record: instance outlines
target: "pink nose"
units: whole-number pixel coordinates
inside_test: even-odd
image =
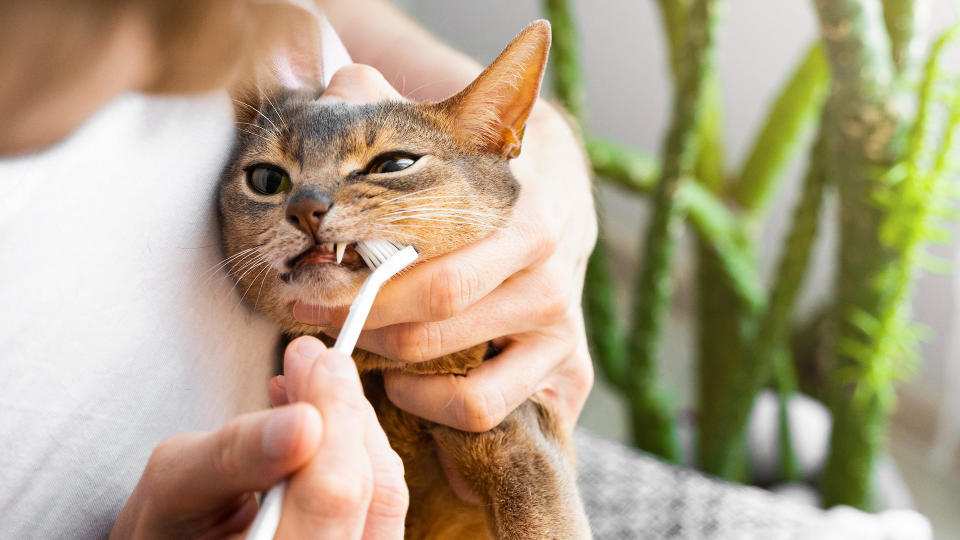
[[[315,189],[307,189],[302,190],[295,195],[288,204],[286,210],[286,219],[312,238],[316,239],[323,218],[333,204],[330,198],[325,192]]]

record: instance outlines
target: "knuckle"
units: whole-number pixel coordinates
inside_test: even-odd
[[[316,496],[310,498],[319,506],[317,510],[326,514],[340,515],[355,512],[371,495],[373,488],[371,475],[360,467],[332,467],[317,479],[313,487]]]
[[[544,282],[541,296],[543,303],[541,309],[541,316],[547,324],[554,324],[559,323],[567,319],[570,310],[569,301],[566,293],[556,279],[549,278]]]
[[[398,326],[390,331],[386,340],[388,352],[393,359],[413,363],[428,360],[438,356],[442,350],[442,332],[436,324],[408,324]]]
[[[240,454],[240,439],[241,437],[239,424],[234,420],[225,426],[218,433],[218,439],[215,452],[211,456],[213,469],[220,475],[225,478],[234,477],[242,472],[242,460]]]
[[[334,414],[346,414],[350,415],[358,413],[365,414],[370,410],[370,404],[364,397],[358,388],[351,384],[330,384],[323,389],[323,395],[320,396],[321,399],[334,406],[332,410]]]
[[[184,433],[169,438],[159,443],[154,449],[146,465],[143,475],[150,482],[164,478],[173,467],[182,452],[185,441],[193,435]]]
[[[409,505],[409,492],[403,474],[402,461],[399,468],[393,467],[395,474],[384,475],[374,487],[369,512],[380,517],[401,518],[405,515]],[[400,463],[400,458],[396,455],[396,461]]]
[[[461,392],[459,412],[459,421],[464,430],[474,432],[482,432],[491,430],[499,424],[506,415],[506,404],[501,393],[482,384],[479,384],[468,388]]]
[[[534,254],[537,261],[543,260],[553,254],[557,249],[559,245],[559,239],[556,233],[541,223],[530,223],[521,228],[521,233],[526,239]]]
[[[588,395],[593,386],[595,375],[592,363],[588,356],[577,355],[572,368],[570,377],[573,393],[577,395]]]
[[[428,291],[429,295],[429,317],[434,320],[443,320],[448,319],[462,312],[470,303],[473,296],[480,289],[480,277],[472,268],[465,266],[453,267],[447,264],[432,276]]]

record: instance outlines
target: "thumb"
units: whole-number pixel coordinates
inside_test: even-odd
[[[319,446],[322,428],[321,418],[317,410],[308,404],[298,403],[270,410],[239,416],[217,432],[181,434],[161,443],[150,460],[145,476],[150,474],[151,466],[159,478],[155,478],[157,490],[168,495],[158,499],[170,502],[175,508],[168,509],[175,512],[180,509],[193,512],[216,508],[235,500],[240,495],[269,488],[307,463]]]
[[[371,66],[360,64],[348,64],[336,71],[319,101],[333,101],[342,100],[349,103],[358,104],[372,103],[384,101],[399,101],[403,99],[383,76],[380,72]]]

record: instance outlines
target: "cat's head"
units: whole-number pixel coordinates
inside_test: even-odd
[[[280,322],[288,330],[303,329],[293,318],[291,308],[295,301],[332,306],[349,305],[370,271],[353,248],[361,240],[388,240],[415,247],[423,262],[485,236],[505,222],[520,190],[507,161],[519,154],[525,123],[538,94],[550,41],[550,27],[546,21],[537,21],[522,31],[481,75],[459,94],[438,103],[385,102],[360,105],[320,98],[322,91],[298,78],[293,62],[287,62],[284,75],[260,82],[258,91],[238,93],[236,102],[238,142],[221,182],[219,204],[224,245],[230,271],[246,301]],[[347,245],[342,263],[336,263],[337,244]],[[293,51],[303,66],[303,51]]]

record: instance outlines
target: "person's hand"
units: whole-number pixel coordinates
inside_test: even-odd
[[[364,399],[354,364],[350,359],[325,347],[315,338],[301,338],[290,344],[285,354],[286,378],[291,392],[280,407],[239,417],[214,433],[188,433],[175,436],[158,445],[134,491],[114,525],[110,538],[216,538],[239,537],[250,525],[258,509],[253,493],[265,490],[291,475],[276,538],[402,538],[407,496],[401,461],[389,446],[369,404]]]
[[[559,414],[565,429],[572,430],[592,385],[593,373],[587,347],[580,302],[586,262],[596,238],[597,228],[585,158],[574,136],[559,112],[539,102],[528,122],[522,155],[511,163],[522,188],[510,224],[471,246],[418,265],[385,286],[379,293],[357,347],[400,361],[415,362],[436,358],[492,339],[503,351],[465,376],[421,376],[392,372],[385,375],[388,397],[399,407],[418,416],[463,430],[480,431],[492,428],[521,403],[535,393]],[[373,68],[353,65],[339,71],[327,91],[355,104],[399,97]],[[293,313],[302,322],[328,328],[333,336],[348,311],[296,303]]]
[[[313,459],[290,479],[277,538],[327,538],[402,539],[404,534],[404,524],[409,498],[402,461],[390,445],[369,402],[365,399],[355,364],[352,359],[334,350],[329,350],[316,338],[305,336],[296,339],[287,347],[284,364],[284,376],[272,379],[269,389],[272,403],[280,407],[300,401],[316,406],[323,420],[324,436]]]

